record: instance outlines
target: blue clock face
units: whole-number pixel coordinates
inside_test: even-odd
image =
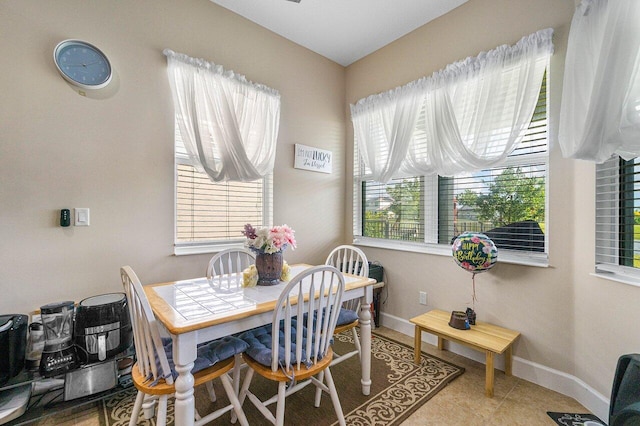
[[[60,43],[54,51],[54,60],[58,69],[64,78],[73,84],[84,88],[93,89],[101,88],[107,85],[111,79],[112,73],[110,64],[106,56],[96,47],[88,43],[76,40],[67,40]]]

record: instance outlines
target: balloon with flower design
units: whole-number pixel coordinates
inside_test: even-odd
[[[473,290],[472,297],[473,309],[475,309],[476,294],[475,289],[475,276],[477,273],[486,272],[496,264],[498,256],[498,251],[492,240],[484,234],[478,233],[466,232],[459,235],[454,241],[452,245],[452,254],[457,264],[464,269],[472,273],[472,282]]]
[[[498,251],[492,240],[486,234],[466,232],[458,236],[454,241],[452,247],[452,253],[457,264],[464,269],[475,274],[476,273],[484,272],[492,268],[497,261]]]

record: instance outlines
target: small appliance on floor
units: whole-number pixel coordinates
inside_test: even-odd
[[[17,375],[22,371],[25,361],[28,320],[28,316],[19,314],[10,314],[8,315],[0,315],[0,386],[7,382],[8,380]]]
[[[105,391],[114,387],[118,384],[118,376],[116,355],[126,351],[132,344],[133,340],[132,327],[128,311],[127,300],[124,293],[110,293],[90,297],[81,301],[76,308],[73,337],[80,368],[69,372],[65,376],[64,399],[66,401]]]
[[[0,315],[0,386],[3,385],[12,378],[19,374],[23,369],[25,362],[28,316],[17,314],[12,314],[8,315]],[[31,393],[31,383],[26,385],[13,387],[0,391],[0,425],[8,422],[22,415],[26,410]]]
[[[74,340],[77,350],[78,360],[83,364],[105,361],[124,351],[132,345],[132,328],[129,316],[126,297],[124,293],[110,293],[90,297],[81,301],[76,310],[74,330]]]
[[[71,301],[52,303],[41,307],[41,315],[44,332],[45,342],[40,363],[40,374],[45,377],[51,377],[59,375],[77,367],[77,357],[72,338],[74,314],[74,303]]]

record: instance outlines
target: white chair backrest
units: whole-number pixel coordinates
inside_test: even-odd
[[[335,266],[339,271],[363,277],[368,277],[369,271],[369,267],[367,258],[364,252],[359,248],[349,245],[342,245],[333,249],[327,258],[325,264]]]
[[[272,328],[272,371],[277,371],[281,367],[289,370],[293,364],[298,368],[302,364],[315,364],[322,359],[329,349],[336,324],[345,287],[344,277],[335,267],[325,265],[310,268],[296,275],[283,290],[274,309]],[[297,324],[295,338],[295,365],[291,358],[292,336],[292,318],[296,318]],[[279,342],[280,321],[283,321],[285,342]],[[279,366],[279,358],[280,346],[284,346],[284,365]],[[307,330],[306,344],[302,345],[304,328]],[[303,360],[303,349],[307,358]],[[305,303],[305,293],[309,295]]]
[[[256,256],[251,250],[240,248],[235,248],[222,251],[213,256],[209,262],[206,275],[210,283],[224,288],[236,289],[242,286],[243,279],[242,274],[238,274],[251,265],[255,263]],[[211,280],[215,276],[222,276],[222,279]]]
[[[127,300],[134,336],[134,344],[139,372],[142,376],[154,381],[164,377],[168,384],[172,384],[173,380],[170,367],[165,353],[156,320],[143,288],[137,276],[130,266],[121,267],[121,277]]]
[[[364,252],[359,248],[349,245],[340,245],[332,250],[326,260],[325,264],[334,266],[343,273],[347,273],[364,277],[368,277],[369,273],[369,266],[367,258]],[[358,312],[360,308],[360,299],[353,299],[345,302],[342,307]]]

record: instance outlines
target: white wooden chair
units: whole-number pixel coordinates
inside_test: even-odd
[[[369,271],[369,266],[367,258],[364,252],[358,248],[350,245],[340,245],[332,250],[326,260],[324,264],[333,266],[342,272],[364,277],[368,277]],[[343,302],[339,318],[334,333],[335,334],[351,329],[353,336],[355,349],[341,355],[334,353],[334,358],[331,364],[333,366],[346,360],[357,354],[360,358],[361,350],[361,346],[357,330],[358,320],[358,316],[360,308],[360,298]],[[316,390],[315,403],[316,407],[320,405],[322,391]],[[322,374],[318,377],[322,380]]]
[[[233,290],[241,287],[243,278],[241,274],[237,274],[255,263],[256,255],[252,251],[242,248],[234,248],[223,250],[212,257],[209,262],[206,275],[209,281],[212,285],[216,285],[223,289]],[[221,276],[221,279],[211,280],[215,276]]]
[[[256,255],[251,250],[243,248],[230,248],[217,253],[210,260],[208,265],[206,274],[210,284],[216,286],[221,289],[233,291],[242,287],[243,277],[241,273],[246,268],[255,263]],[[240,371],[242,364],[242,358],[239,353],[236,357],[236,362],[233,373],[233,383],[236,394],[239,392],[240,376]],[[213,402],[215,399],[215,394],[211,383],[207,383],[207,389]],[[220,278],[213,279],[216,275]]]
[[[121,268],[121,277],[127,299],[134,335],[134,344],[137,360],[132,369],[133,382],[138,391],[129,425],[133,426],[137,424],[140,411],[146,399],[157,398],[158,402],[156,426],[166,426],[166,418],[168,397],[175,393],[174,377],[171,364],[168,359],[156,320],[138,277],[128,265]],[[234,367],[235,359],[233,355],[218,361],[214,352],[218,344],[226,344],[227,339],[234,339],[232,343],[241,351],[248,346],[236,338],[224,338],[198,347],[198,355],[208,355],[205,364],[209,365],[210,360],[214,364],[197,371],[195,366],[192,372],[194,377],[194,387],[219,377],[230,401],[229,405],[218,409],[202,418],[196,413],[196,426],[205,424],[232,410],[242,426],[248,423],[230,379],[227,373]],[[198,359],[195,364],[202,365]]]
[[[341,245],[332,250],[325,262],[325,264],[334,266],[343,273],[347,273],[363,277],[368,277],[369,273],[369,264],[365,253],[358,248],[350,245]],[[358,319],[358,315],[360,308],[360,299],[353,299],[342,303],[342,309],[355,313],[347,315],[345,311],[341,315],[336,326],[335,334],[351,329],[353,334],[355,350],[342,355],[335,354],[332,365],[339,363],[357,354],[360,356],[361,351],[360,342],[357,331]],[[355,317],[355,320],[349,321],[349,320]]]
[[[283,290],[274,309],[272,324],[242,334],[241,336],[250,346],[242,356],[249,367],[239,397],[242,405],[246,396],[257,407],[267,420],[278,426],[282,426],[284,422],[286,397],[312,383],[320,389],[329,393],[340,425],[346,425],[339,399],[329,367],[333,358],[331,343],[344,290],[344,277],[335,267],[323,265],[310,268],[295,276]],[[249,390],[254,372],[269,380],[278,382],[278,393],[268,400],[262,401]],[[267,407],[277,401],[275,418]],[[326,384],[313,376],[325,372]],[[303,302],[305,293],[317,295]]]

